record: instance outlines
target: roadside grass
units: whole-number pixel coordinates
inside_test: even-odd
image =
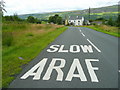
[[[120,37],[120,32],[118,27],[111,26],[103,25],[93,25],[89,26],[85,26],[83,27],[87,27],[94,30],[108,34],[116,37]]]
[[[23,22],[12,22],[6,21],[8,22],[3,22],[3,25],[2,30],[5,32],[17,31],[21,30],[19,31],[26,29],[28,27],[26,26],[30,24]]]
[[[3,36],[2,34],[3,40],[2,39],[3,44],[2,49],[3,47],[2,54],[2,87],[8,87],[11,81],[15,79],[16,77],[20,72],[25,65],[26,65],[33,59],[49,44],[53,41],[54,41],[56,37],[57,37],[67,29],[68,28],[61,25],[55,25],[37,24],[26,24],[10,23],[4,24],[3,22],[3,31],[2,29]],[[8,28],[9,27],[11,28]]]

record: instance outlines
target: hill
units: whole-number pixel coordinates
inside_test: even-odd
[[[29,16],[33,16],[42,20],[48,20],[49,17],[53,15],[58,14],[64,18],[69,16],[67,15],[72,16],[84,16],[87,20],[88,18],[88,11],[90,10],[86,9],[83,9],[85,10],[81,10],[71,11],[59,12],[45,13],[39,14],[41,13],[31,14],[19,15],[20,18],[25,19]],[[113,19],[116,19],[118,14],[118,5],[114,5],[112,6],[103,7],[97,8],[91,8],[91,18],[92,20],[103,17],[103,18],[108,19],[111,17],[113,17]]]

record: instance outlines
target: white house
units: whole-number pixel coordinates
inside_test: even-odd
[[[85,21],[84,17],[76,16],[69,16],[68,20],[67,21],[69,25],[80,26],[84,24],[84,19]]]

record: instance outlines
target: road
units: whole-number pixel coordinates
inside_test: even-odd
[[[90,29],[83,27],[69,27],[69,29],[67,30],[62,34],[53,42],[38,55],[35,59],[30,62],[10,85],[9,88],[117,88],[118,86],[118,38]]]

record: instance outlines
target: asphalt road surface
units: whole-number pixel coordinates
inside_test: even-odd
[[[62,34],[53,42],[45,49],[33,60],[30,62],[10,85],[9,88],[118,88],[118,38],[113,36],[112,36],[83,27],[69,27],[69,29],[67,30]]]

